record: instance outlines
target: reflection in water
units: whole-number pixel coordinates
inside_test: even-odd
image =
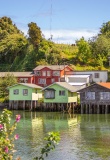
[[[110,150],[109,152],[110,144],[110,115],[85,115],[71,115],[62,113],[40,112],[33,112],[13,111],[13,116],[14,118],[16,114],[21,114],[21,120],[19,124],[16,132],[20,135],[20,138],[15,144],[17,151],[15,154],[15,158],[18,154],[22,159],[23,160],[32,160],[32,157],[34,157],[40,153],[40,149],[44,144],[45,143],[44,138],[48,132],[53,131],[58,131],[60,132],[61,140],[58,146],[56,146],[55,150],[51,152],[47,158],[44,159],[49,160],[110,160]]]

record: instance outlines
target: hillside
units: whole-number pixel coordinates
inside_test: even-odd
[[[1,18],[0,19],[0,71],[30,71],[38,65],[43,64],[67,64],[69,65],[76,70],[92,70],[97,69],[101,70],[104,69],[108,69],[109,71],[108,56],[110,53],[110,22],[103,24],[100,30],[100,33],[95,37],[91,37],[90,41],[86,41],[83,37],[75,42],[77,43],[75,44],[70,45],[66,44],[57,44],[49,40],[47,40],[42,36],[42,32],[36,23],[32,22],[28,24],[29,29],[28,30],[29,35],[26,38],[24,35],[16,26],[9,17],[3,17]]]

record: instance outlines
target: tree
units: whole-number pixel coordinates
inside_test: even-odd
[[[107,22],[102,24],[102,27],[100,29],[100,34],[106,35],[106,36],[110,38],[110,21]]]
[[[99,66],[103,67],[103,66],[107,65],[108,61],[108,56],[110,52],[110,38],[106,35],[105,31],[103,31],[102,30],[103,34],[100,34],[89,41],[90,49],[91,47],[91,52],[92,54],[91,59],[94,59],[93,65],[95,66]]]
[[[6,74],[4,78],[0,78],[0,97],[6,99],[8,98],[8,91],[7,87],[11,86],[17,83],[17,79],[12,75],[14,74]]]
[[[21,31],[17,29],[16,25],[12,23],[11,19],[7,17],[3,17],[1,18],[0,19],[0,62],[1,64],[4,63],[8,62],[8,64],[11,64],[14,60],[16,56],[21,54],[23,53],[23,49],[25,48],[27,44],[27,40],[26,38]]]
[[[90,59],[91,53],[90,47],[88,42],[84,40],[86,39],[83,38],[83,36],[80,40],[76,41],[76,44],[78,48],[77,57],[78,61],[82,63],[83,64],[87,64],[89,59]]]
[[[40,27],[38,27],[36,23],[32,22],[28,24],[29,30],[28,29],[29,38],[28,38],[30,43],[33,44],[34,47],[38,50],[39,45],[42,39],[42,33],[40,29]]]

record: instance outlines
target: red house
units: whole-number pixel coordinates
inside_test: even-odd
[[[38,66],[34,69],[33,68],[34,74],[34,84],[39,85],[43,87],[45,87],[55,82],[65,81],[64,76],[65,78],[65,73],[68,71],[72,71],[74,70],[67,65],[52,65],[48,66],[40,65]]]
[[[17,78],[18,83],[34,83],[34,77],[32,72],[0,72],[0,77],[3,78],[9,74],[12,75]]]

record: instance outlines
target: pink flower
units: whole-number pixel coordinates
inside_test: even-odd
[[[16,122],[19,122],[21,117],[20,115],[16,115]]]
[[[0,130],[3,129],[3,125],[1,123],[0,126]]]
[[[19,137],[19,136],[17,133],[14,137],[16,141]]]
[[[8,153],[8,148],[7,145],[4,149],[5,152]]]

